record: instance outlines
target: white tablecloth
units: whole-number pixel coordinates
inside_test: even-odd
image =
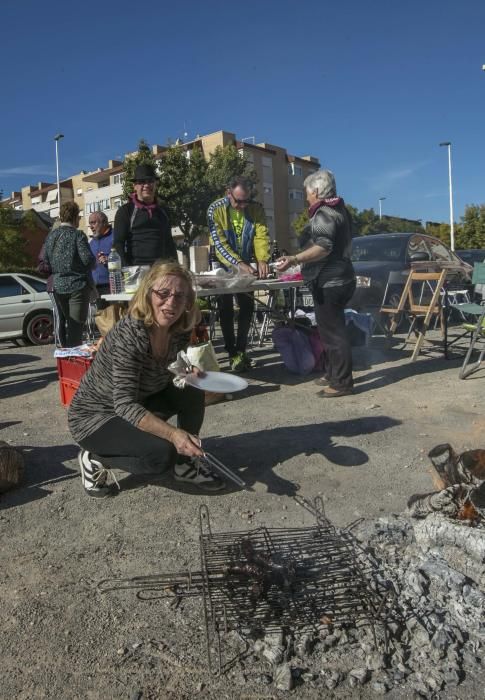
[[[286,281],[260,280],[247,287],[241,288],[235,287],[229,288],[225,287],[206,289],[197,289],[197,297],[202,298],[210,296],[215,296],[223,294],[233,294],[257,291],[264,291],[268,292],[293,288],[304,286],[305,282],[301,280]],[[114,302],[131,301],[133,294],[123,292],[118,294],[108,294],[102,295],[102,298],[109,302]]]

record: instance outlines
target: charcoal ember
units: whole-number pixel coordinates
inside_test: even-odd
[[[348,676],[348,680],[351,687],[355,687],[359,685],[363,685],[369,678],[369,673],[368,669],[364,668],[357,668],[350,671]]]
[[[264,639],[264,644],[263,657],[271,664],[277,666],[283,662],[285,654],[285,648],[283,644],[283,633],[267,634]]]
[[[447,686],[453,686],[455,687],[460,684],[463,675],[459,668],[455,666],[448,666],[443,669],[443,679]]]
[[[288,663],[284,663],[279,665],[274,668],[273,675],[273,680],[274,684],[279,690],[288,691],[293,688],[293,678],[290,665]]]
[[[298,657],[303,658],[311,653],[313,643],[313,639],[311,635],[306,633],[304,633],[295,640],[294,645],[294,652]]]
[[[372,688],[375,694],[378,695],[384,695],[388,692],[389,688],[389,685],[381,681],[374,681],[372,684]]]
[[[386,663],[385,656],[379,653],[374,653],[374,654],[366,656],[365,663],[367,670],[373,671],[382,669],[386,667]]]
[[[265,685],[269,685],[273,683],[273,678],[270,674],[264,673],[263,673],[254,677],[254,681],[259,684]]]
[[[332,671],[326,670],[321,672],[324,677],[324,683],[327,689],[331,690],[337,687],[343,679],[343,675],[337,671]]]

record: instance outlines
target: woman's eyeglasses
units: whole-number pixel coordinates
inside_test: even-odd
[[[171,290],[167,289],[156,290],[152,288],[152,293],[155,294],[160,301],[164,302],[168,301],[170,297],[173,297],[175,302],[179,304],[184,303],[187,299],[187,294],[182,292],[172,292]]]

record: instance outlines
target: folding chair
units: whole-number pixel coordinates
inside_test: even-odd
[[[421,272],[411,268],[397,307],[381,307],[381,313],[390,315],[390,325],[388,333],[388,339],[394,334],[400,322],[401,314],[405,311],[412,322],[404,344],[408,344],[412,332],[414,331],[416,336],[415,346],[411,360],[415,360],[419,353],[432,319],[436,315],[442,316],[442,310],[440,300],[440,295],[446,280],[447,270],[443,269],[439,272]],[[428,304],[423,302],[423,285],[429,285],[432,295]],[[415,300],[413,289],[415,282],[421,285],[418,301]]]
[[[459,306],[460,312],[468,316],[474,317],[474,321],[468,321],[462,325],[466,332],[471,334],[469,346],[462,366],[459,375],[460,379],[464,379],[471,374],[478,370],[482,362],[485,352],[485,345],[481,350],[479,356],[478,361],[471,365],[469,363],[473,352],[477,343],[481,341],[485,341],[485,301],[481,304],[473,303],[468,303],[453,305],[450,307]],[[485,263],[475,263],[472,278],[472,283],[476,285],[485,283]]]

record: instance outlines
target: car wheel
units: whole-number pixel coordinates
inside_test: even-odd
[[[54,334],[53,316],[48,312],[38,312],[29,317],[25,326],[25,335],[29,342],[35,345],[45,345],[53,342]]]

